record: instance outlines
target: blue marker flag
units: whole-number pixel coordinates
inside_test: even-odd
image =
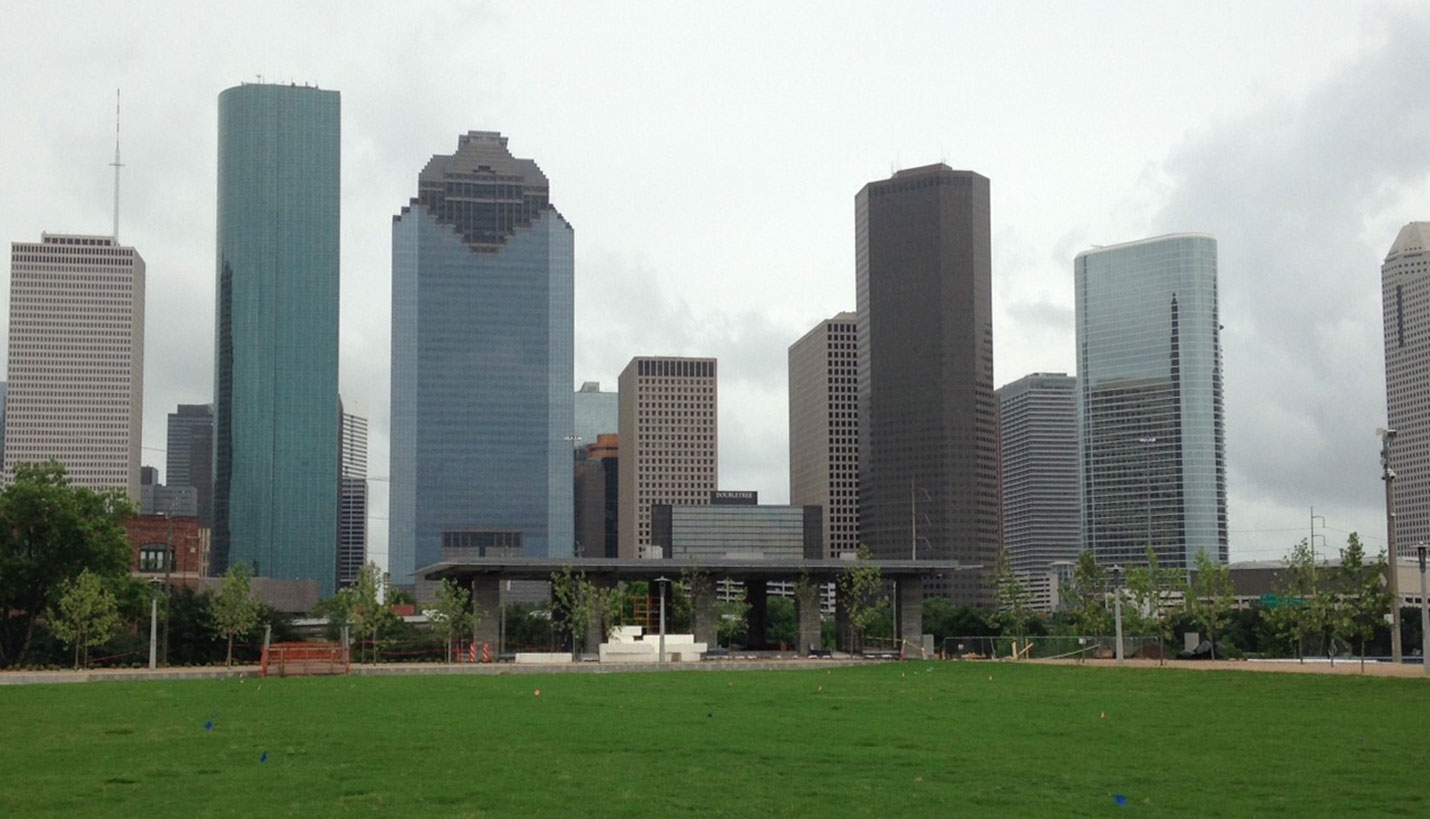
[[[210,721],[205,722],[204,727],[206,731],[211,731],[213,727],[213,723],[211,719]]]
[[[260,763],[266,763],[267,757],[267,751],[263,751],[260,757]]]
[[[1120,794],[1115,794],[1114,799],[1115,803],[1120,806],[1123,806],[1127,804],[1127,796]]]

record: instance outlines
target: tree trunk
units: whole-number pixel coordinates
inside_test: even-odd
[[[1363,635],[1361,640],[1360,663],[1360,673],[1364,674],[1365,666],[1365,638]]]
[[[232,658],[233,636],[229,634],[227,646],[226,667],[232,668]]]

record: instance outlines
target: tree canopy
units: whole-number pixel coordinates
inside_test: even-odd
[[[23,663],[33,636],[36,619],[54,606],[65,583],[76,580],[85,570],[105,579],[126,574],[133,558],[122,522],[136,513],[133,506],[119,490],[99,491],[71,485],[63,466],[52,461],[40,464],[21,463],[16,465],[13,483],[0,490],[0,668]]]

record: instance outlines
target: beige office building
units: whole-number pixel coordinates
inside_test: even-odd
[[[1396,474],[1394,488],[1396,540],[1399,557],[1414,556],[1417,543],[1430,543],[1430,406],[1425,389],[1430,377],[1430,280],[1430,222],[1412,222],[1401,228],[1382,266],[1385,377],[1387,394],[1388,427],[1397,430],[1391,445],[1390,465]]]
[[[716,359],[707,358],[636,357],[619,376],[619,527],[618,550],[620,558],[636,558],[648,553],[651,542],[651,504],[692,505],[708,504],[717,486],[718,464]]]
[[[139,502],[144,336],[145,263],[134,248],[119,245],[114,237],[44,234],[40,243],[12,243],[4,480],[11,481],[16,463],[55,460],[65,465],[72,483],[97,489],[123,488],[134,502]]]
[[[851,312],[844,312],[821,322],[788,349],[790,480],[790,503],[795,506],[818,505],[823,509],[823,542],[830,558],[857,551],[859,543],[858,520],[858,388],[857,315]]]

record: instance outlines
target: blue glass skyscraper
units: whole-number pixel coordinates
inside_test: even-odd
[[[1149,545],[1163,566],[1191,567],[1198,551],[1226,563],[1228,547],[1225,441],[1217,293],[1217,247],[1214,237],[1196,234],[1177,234],[1100,248],[1079,254],[1075,259],[1079,481],[1083,548],[1091,549],[1100,564],[1142,565]]]
[[[339,177],[340,94],[304,86],[248,84],[228,89],[219,95],[218,159],[216,360],[214,418],[214,496],[213,565],[217,573],[236,563],[248,563],[261,576],[316,580],[325,595],[335,590],[338,483]]]
[[[419,176],[419,194],[393,219],[393,292],[389,567],[394,583],[412,583],[414,569],[439,561],[443,544],[470,550],[518,550],[531,556],[568,556],[573,549],[573,404],[574,238],[572,228],[549,201],[549,182],[533,160],[513,158],[499,133],[474,131],[460,137],[455,154],[433,156]]]

